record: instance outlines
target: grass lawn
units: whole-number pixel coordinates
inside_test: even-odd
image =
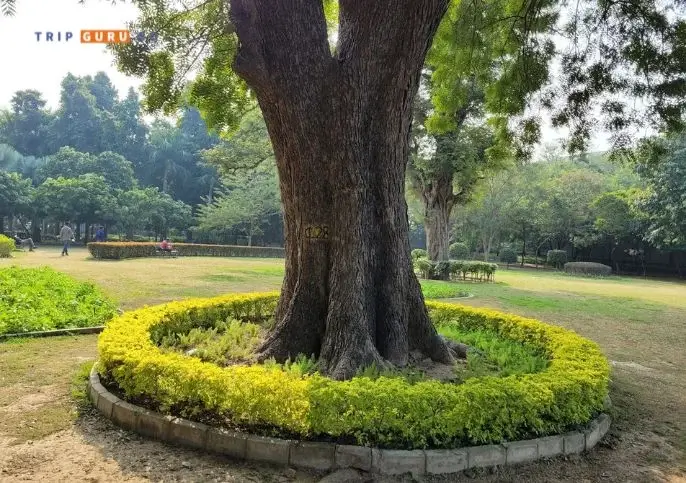
[[[569,328],[598,342],[613,365],[612,397],[616,413],[612,431],[601,447],[585,457],[506,469],[496,474],[474,474],[484,481],[686,481],[686,287],[686,283],[622,277],[606,279],[583,279],[547,271],[513,269],[499,269],[492,284],[423,282],[426,295],[453,297],[461,292],[470,292],[475,297],[449,300],[470,305],[488,307],[532,317]],[[203,258],[141,259],[118,261],[93,261],[84,249],[73,249],[69,257],[61,257],[59,249],[46,247],[31,253],[20,253],[11,260],[0,259],[0,268],[12,264],[27,266],[49,265],[78,279],[94,281],[125,310],[180,298],[215,295],[228,292],[262,291],[280,289],[284,261],[276,259]],[[73,409],[73,379],[85,362],[94,360],[96,353],[96,336],[83,336],[22,341],[0,344],[0,475],[31,448],[26,441],[50,441],[59,430],[73,431],[80,426]],[[114,460],[121,461],[138,446],[122,445]],[[172,473],[165,480],[181,478],[178,473]],[[118,479],[115,473],[107,473],[111,479]]]

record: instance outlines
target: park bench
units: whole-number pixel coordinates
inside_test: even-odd
[[[177,258],[178,254],[177,250],[173,249],[171,251],[165,250],[160,249],[162,248],[156,247],[156,256],[168,257],[172,257]]]

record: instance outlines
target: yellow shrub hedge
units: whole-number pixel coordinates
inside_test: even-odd
[[[258,247],[223,245],[174,243],[173,247],[180,256],[208,256],[231,257],[251,257],[284,258],[284,249],[277,247]],[[152,257],[156,255],[156,247],[160,244],[153,242],[92,242],[87,245],[90,253],[94,258],[105,259],[120,259],[142,257]]]
[[[186,331],[195,326],[210,326],[219,318],[266,318],[273,313],[278,293],[228,296],[171,303],[126,313],[109,323],[99,339],[100,367],[129,397],[144,396],[152,398],[166,408],[176,405],[221,413],[239,425],[274,426],[306,438],[320,435],[354,437],[358,443],[402,448],[451,447],[467,444],[497,442],[560,432],[588,421],[601,410],[608,391],[609,365],[596,344],[570,331],[534,320],[492,311],[456,305],[429,302],[428,306],[435,324],[454,324],[465,329],[487,329],[546,353],[550,359],[548,367],[540,373],[502,377],[472,378],[459,385],[430,380],[410,383],[401,378],[381,377],[377,379],[358,377],[348,381],[334,381],[320,375],[303,376],[275,365],[233,366],[224,368],[177,353],[163,352],[152,342],[158,330]]]

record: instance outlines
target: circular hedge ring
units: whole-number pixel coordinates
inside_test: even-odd
[[[598,345],[570,331],[534,320],[493,311],[435,302],[426,303],[436,325],[451,324],[466,330],[489,330],[544,353],[549,360],[548,366],[539,373],[496,377],[470,378],[460,385],[427,380],[412,383],[400,378],[384,377],[357,377],[347,381],[335,381],[318,374],[304,375],[275,364],[240,365],[221,367],[180,353],[165,351],[154,343],[165,332],[185,333],[196,327],[212,327],[215,321],[230,317],[242,320],[266,320],[273,314],[279,293],[256,293],[170,303],[129,312],[109,322],[99,339],[100,369],[102,375],[114,382],[128,398],[144,398],[155,401],[162,409],[182,406],[223,415],[242,427],[274,427],[303,439],[332,438],[353,438],[358,444],[400,448],[447,448],[473,444],[493,443],[559,433],[588,422],[601,411],[607,394],[610,368]]]

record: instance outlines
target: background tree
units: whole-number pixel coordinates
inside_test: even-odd
[[[229,181],[225,180],[225,191],[220,192],[213,202],[199,207],[198,218],[200,230],[233,230],[237,228],[247,237],[248,247],[252,245],[253,236],[262,234],[262,228],[272,215],[280,213],[281,209],[276,171],[273,163],[266,166],[261,166],[235,176]]]
[[[0,140],[10,145],[21,154],[27,156],[43,156],[51,152],[49,129],[54,117],[46,108],[46,103],[41,93],[35,90],[23,90],[15,93],[11,100],[11,110],[0,119]]]
[[[4,233],[4,217],[12,217],[16,215],[29,213],[30,208],[32,189],[31,180],[22,177],[16,173],[9,173],[4,171],[0,171],[0,234]]]

